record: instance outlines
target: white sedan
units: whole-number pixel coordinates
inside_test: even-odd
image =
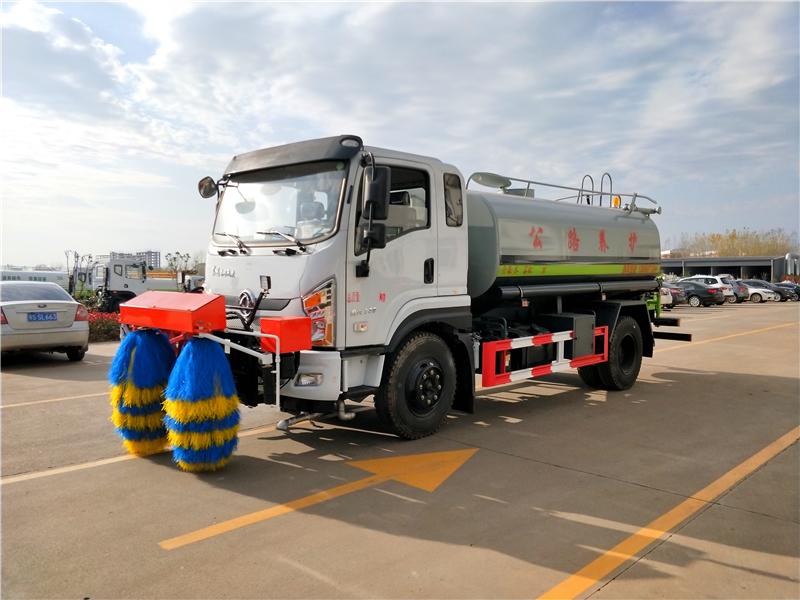
[[[742,285],[747,288],[750,294],[749,299],[751,302],[758,303],[769,301],[777,301],[778,299],[777,294],[771,290],[767,288],[749,285],[739,282]]]
[[[65,353],[70,361],[81,361],[88,349],[89,331],[88,311],[83,305],[75,301],[65,290],[55,283],[41,282],[3,281],[0,285],[0,349],[3,353],[11,351],[40,351]]]

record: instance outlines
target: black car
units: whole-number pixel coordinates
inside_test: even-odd
[[[784,287],[794,293],[792,300],[797,301],[800,297],[800,284],[794,282],[788,281],[783,281],[775,284],[780,287]]]
[[[717,304],[725,303],[722,288],[717,287],[713,287],[703,283],[685,280],[672,283],[671,286],[675,286],[685,290],[689,305],[693,307],[704,306],[708,307]]]
[[[741,280],[744,284],[748,285],[764,287],[776,293],[780,302],[785,302],[792,299],[793,295],[793,292],[787,288],[771,283],[765,281],[763,280],[751,279],[749,280]]]
[[[685,289],[677,286],[670,282],[662,282],[661,287],[668,290],[672,297],[671,305],[670,303],[666,308],[674,308],[675,306],[688,303],[688,299]]]

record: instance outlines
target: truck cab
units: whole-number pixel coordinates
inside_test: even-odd
[[[216,218],[209,246],[204,287],[207,293],[224,295],[228,307],[257,308],[254,330],[261,318],[308,315],[312,323],[312,350],[299,354],[295,373],[284,384],[280,393],[287,409],[314,410],[341,398],[360,400],[376,391],[381,381],[386,357],[408,334],[422,327],[444,331],[454,339],[471,325],[467,289],[467,225],[463,207],[463,176],[456,168],[432,158],[367,147],[355,136],[340,136],[246,154],[233,158],[220,182],[209,189],[218,190]],[[365,210],[365,195],[371,176],[386,173],[381,212]],[[382,232],[377,243],[363,234],[371,224]],[[232,362],[240,372],[249,368]]]

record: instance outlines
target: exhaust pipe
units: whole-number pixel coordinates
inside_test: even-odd
[[[340,420],[347,421],[352,420],[357,414],[352,411],[346,411],[344,400],[337,400],[337,412],[333,413],[307,413],[286,419],[280,421],[276,426],[278,430],[284,431],[288,431],[289,427],[302,422],[315,420],[328,417],[337,416]]]

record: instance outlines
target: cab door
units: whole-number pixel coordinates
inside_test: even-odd
[[[385,226],[387,240],[386,247],[370,251],[368,276],[357,277],[356,267],[366,260],[367,252],[358,239],[359,226],[362,221],[361,208],[363,193],[363,177],[354,196],[352,235],[348,245],[348,261],[346,279],[346,347],[381,345],[385,343],[394,321],[424,306],[426,299],[437,297],[437,278],[438,256],[436,211],[432,210],[433,200],[433,172],[425,165],[402,160],[378,161],[377,165],[391,167],[390,200],[387,220],[378,222]]]

